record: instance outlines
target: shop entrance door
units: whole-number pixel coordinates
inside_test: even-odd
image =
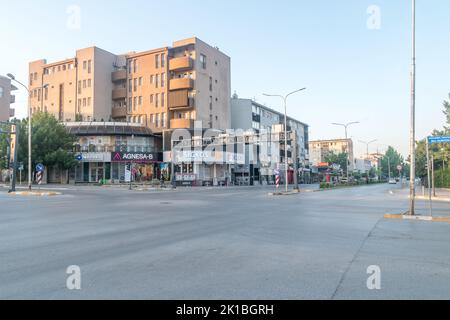
[[[103,163],[91,163],[90,176],[90,183],[96,183],[103,179],[104,179],[104,168]]]

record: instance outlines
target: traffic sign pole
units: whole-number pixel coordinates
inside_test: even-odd
[[[427,139],[426,144],[427,163],[428,181],[429,200],[430,217],[431,216],[433,216],[432,197],[431,175],[431,173],[430,156],[429,147],[429,139]]]

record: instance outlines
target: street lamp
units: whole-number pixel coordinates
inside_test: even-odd
[[[28,105],[27,110],[28,120],[28,187],[31,192],[32,186],[32,147],[31,149],[32,141],[31,137],[32,135],[31,112],[31,108],[29,104]],[[30,91],[26,85],[16,79],[14,75],[10,73],[6,74],[10,79],[18,84],[23,87],[27,91],[28,95],[28,99],[30,99],[31,92]],[[48,88],[48,84],[41,86],[41,90],[42,89]],[[43,90],[42,91],[42,95],[41,99],[43,104]]]
[[[288,163],[287,142],[287,98],[292,95],[301,91],[307,90],[305,89],[307,88],[304,88],[293,91],[285,96],[279,95],[263,94],[264,96],[271,97],[278,97],[282,99],[284,104],[285,116],[284,126],[285,140],[285,176],[286,192],[288,192]],[[295,163],[298,159],[294,159]],[[297,171],[293,174],[297,175]]]
[[[376,139],[368,142],[367,142],[359,140],[359,142],[366,145],[366,158],[369,159],[369,145],[379,140]]]
[[[332,123],[332,125],[339,126],[341,126],[345,128],[345,137],[347,144],[347,162],[346,169],[347,183],[349,183],[349,152],[348,135],[348,127],[352,125],[359,124],[361,123],[359,122],[351,122],[346,124],[336,123]]]
[[[416,172],[416,163],[415,128],[416,124],[415,117],[416,86],[416,39],[415,35],[416,5],[415,0],[412,0],[412,54],[411,77],[411,102],[410,115],[411,119],[410,130],[410,202],[409,215],[414,216],[415,214],[415,194],[416,186],[415,188]]]

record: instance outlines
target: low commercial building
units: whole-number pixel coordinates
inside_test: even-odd
[[[132,179],[138,182],[150,182],[154,180],[170,180],[169,164],[162,163],[161,138],[154,135],[150,129],[140,124],[120,123],[82,123],[65,123],[67,130],[78,137],[78,141],[75,146],[75,152],[78,162],[77,166],[69,172],[69,183],[96,183],[100,182],[113,183],[119,183],[128,182]],[[49,171],[49,182],[61,182],[57,174],[57,170]]]
[[[11,108],[11,104],[15,103],[15,96],[11,92],[18,89],[12,85],[10,79],[2,76],[0,76],[0,121],[7,121],[15,115],[14,109]]]

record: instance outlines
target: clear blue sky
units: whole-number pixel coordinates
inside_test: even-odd
[[[256,98],[260,103],[265,103],[281,111],[280,101],[264,97],[262,93],[284,93],[302,87],[308,87],[307,91],[289,101],[289,114],[311,125],[311,139],[343,137],[342,129],[330,126],[330,122],[361,121],[362,125],[352,128],[351,135],[356,143],[357,154],[366,152],[358,140],[380,140],[371,151],[384,150],[387,145],[393,145],[404,154],[408,153],[410,46],[410,0],[332,0],[224,1],[197,0],[193,1],[174,0],[168,1],[139,0],[121,1],[55,1],[51,0],[29,1],[12,1],[0,0],[3,8],[0,26],[2,43],[0,53],[0,74],[12,73],[27,82],[27,62],[43,58],[53,61],[74,56],[75,49],[95,45],[115,53],[145,50],[171,44],[172,40],[196,36],[217,47],[232,57],[232,92],[236,91],[240,97]],[[449,0],[417,1],[417,54],[418,62],[417,99],[418,137],[423,137],[434,128],[441,128],[444,123],[442,103],[450,91],[450,26],[448,19],[450,4]],[[367,8],[376,4],[381,10],[381,30],[372,30],[367,27]],[[65,11],[73,3],[81,8],[80,30],[67,28],[69,16]],[[25,113],[26,96],[20,93],[15,106],[20,117]]]

